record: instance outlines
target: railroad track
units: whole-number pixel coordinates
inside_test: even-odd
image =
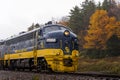
[[[18,79],[23,78],[24,76],[25,79],[20,79],[22,80],[26,80],[26,77],[30,76],[28,77],[30,78],[31,76],[31,79],[28,79],[27,77],[28,80],[32,80],[32,77],[37,76],[38,76],[39,80],[48,80],[46,79],[53,80],[120,80],[120,75],[110,74],[95,73],[91,72],[93,73],[89,72],[91,73],[62,73],[56,72],[52,73],[48,72],[41,72],[37,73],[39,72],[36,73],[36,71],[28,72],[30,71],[6,71],[1,70],[0,72],[0,77],[3,72],[3,74],[5,74],[7,77],[8,75],[6,75],[6,73],[7,74],[11,73],[9,77],[12,75],[13,77],[14,75],[18,78],[20,75],[23,76]],[[1,78],[0,80],[2,80]],[[16,78],[15,80],[17,80]],[[16,75],[17,74],[19,75]],[[2,71],[2,73],[1,72]]]
[[[113,74],[109,74],[97,73],[93,72],[95,73],[91,72],[86,72],[82,73],[84,72],[81,72],[77,73],[54,73],[58,75],[61,74],[59,75],[64,75],[77,76],[75,77],[80,76],[93,77],[97,79],[111,80],[120,80],[120,75]]]

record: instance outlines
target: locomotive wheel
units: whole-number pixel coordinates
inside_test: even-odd
[[[13,60],[14,61],[10,61],[10,64],[8,68],[10,69],[8,70],[15,70],[15,61]]]
[[[29,71],[32,71],[32,68],[30,66]]]
[[[37,64],[38,63],[37,67],[37,71],[42,72],[40,71],[47,70],[47,64],[45,60],[43,59],[38,59],[38,60]]]
[[[13,70],[12,66],[11,65],[7,68],[10,70]]]
[[[29,59],[29,71],[32,71],[34,63],[33,64],[33,59]]]
[[[38,62],[37,68],[37,72],[41,72],[42,70],[42,62],[43,61],[39,60],[38,60],[37,64]]]
[[[49,73],[54,72],[51,68],[50,68],[48,68],[48,72],[51,72]]]

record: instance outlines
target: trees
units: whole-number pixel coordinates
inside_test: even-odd
[[[83,49],[83,45],[85,41],[84,42],[84,37],[86,34],[86,30],[88,30],[89,21],[90,17],[94,12],[96,8],[96,6],[93,0],[86,0],[81,4],[81,8],[80,8],[77,6],[76,6],[70,11],[70,15],[69,18],[70,16],[69,24],[70,28],[77,34],[79,39],[80,49]]]
[[[120,26],[119,22],[117,22],[115,17],[109,17],[107,11],[105,10],[96,10],[96,12],[91,16],[90,21],[89,30],[87,31],[88,33],[85,37],[86,42],[84,46],[84,48],[89,50],[89,54],[90,53],[92,52],[93,54],[93,51],[96,51],[94,55],[99,53],[100,57],[101,56],[101,52],[100,51],[102,51],[102,53],[106,55],[109,54],[108,52],[111,50],[112,47],[112,50],[116,50],[118,48],[116,47],[115,46],[120,46],[120,45],[117,45],[118,43],[120,44],[119,38],[116,38],[119,33],[118,29],[119,30],[120,30]],[[114,49],[112,46],[112,45],[114,45]],[[116,35],[116,37],[113,36]],[[115,53],[114,51],[113,55]],[[90,51],[91,48],[91,52]],[[114,39],[116,40],[113,40]],[[116,43],[117,41],[117,44]]]
[[[82,20],[83,22],[81,26],[82,26],[84,30],[87,30],[88,28],[89,22],[91,15],[95,12],[96,8],[96,6],[94,0],[84,0],[86,1],[82,3],[81,6],[82,7],[81,10]]]
[[[69,24],[70,28],[77,34],[79,31],[81,27],[80,27],[82,22],[81,18],[82,20],[82,16],[80,14],[80,10],[78,6],[76,6],[72,9],[74,10],[71,10],[70,14],[69,18],[70,16]]]
[[[108,40],[106,44],[107,44],[107,50],[109,54],[107,55],[112,56],[119,56],[120,54],[120,21],[119,21],[117,22],[116,23],[116,29],[113,31],[115,32]]]
[[[120,8],[120,4],[116,3],[116,1],[114,0],[105,0],[101,3],[99,2],[97,6],[94,2],[94,0],[85,0],[81,5],[81,7],[75,6],[70,12],[70,16],[69,25],[76,34],[78,35],[80,47],[80,50],[86,50],[86,49],[90,51],[89,54],[91,51],[91,55],[92,53],[96,53],[102,56],[100,53],[103,53],[105,56],[108,52],[109,53],[110,48],[108,46],[111,41],[111,44],[113,40],[109,40],[115,38],[117,40],[118,37],[119,40],[120,38]],[[117,38],[113,36],[116,35]],[[114,45],[114,42],[113,43]]]
[[[69,25],[69,26],[73,31],[74,32],[78,35],[79,39],[80,49],[82,49],[82,46],[84,42],[82,41],[84,41],[82,35],[83,37],[83,32],[82,31],[84,30],[83,27],[84,29],[83,24],[83,16],[80,11],[80,8],[77,6],[76,6],[72,9],[74,10],[71,10],[70,14],[69,18],[70,16]]]
[[[77,35],[81,30],[87,30],[88,28],[90,16],[93,14],[96,8],[96,6],[93,0],[86,0],[81,4],[81,8],[80,8],[77,6],[74,7],[70,12],[70,17],[69,15],[70,19],[69,21],[69,25],[73,30]]]
[[[38,23],[34,25],[34,22],[29,28],[28,26],[28,31],[30,31],[36,28],[40,27],[40,25]]]
[[[112,38],[108,39],[108,40],[106,44],[107,44],[107,50],[108,54],[106,55],[111,56],[119,56],[120,54],[120,39],[117,35],[113,35],[113,36],[110,37]]]
[[[109,23],[110,19],[107,14],[107,11],[103,10],[98,10],[91,16],[90,23],[88,33],[89,34],[85,37],[86,43],[84,46],[84,48],[88,48],[99,49],[104,49],[105,48],[105,44],[107,36],[106,28],[107,29],[106,27]]]
[[[110,4],[111,0],[104,0],[102,4],[102,8],[103,10],[107,10],[108,11],[110,7]]]
[[[119,4],[117,4],[115,0],[104,0],[102,4],[101,8],[107,11],[109,16],[113,16],[116,17],[117,20],[120,20],[120,9]]]
[[[65,16],[66,17],[62,17],[60,21],[57,23],[65,26],[69,26],[69,17]]]

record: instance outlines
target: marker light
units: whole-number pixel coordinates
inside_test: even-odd
[[[60,55],[60,53],[56,53],[56,55]]]
[[[78,57],[79,57],[79,56],[78,52],[75,56]]]
[[[70,34],[71,33],[67,30],[65,30],[64,33],[65,36],[69,36]]]

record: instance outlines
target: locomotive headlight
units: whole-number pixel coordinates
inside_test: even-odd
[[[65,30],[64,33],[65,36],[69,36],[70,34],[71,33],[67,30]]]
[[[56,42],[56,39],[54,38],[50,38],[46,39],[46,42]]]

